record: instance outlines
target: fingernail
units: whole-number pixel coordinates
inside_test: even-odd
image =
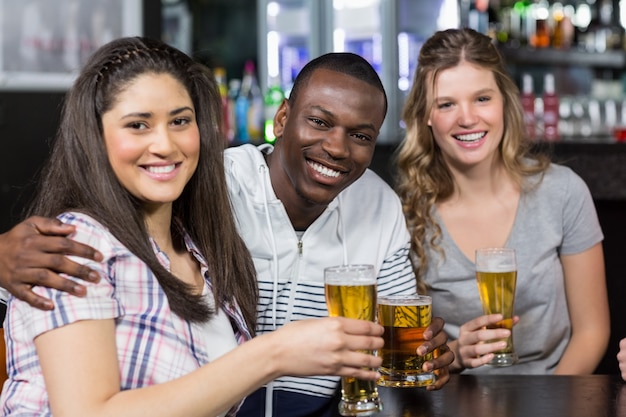
[[[74,285],[76,286],[73,286],[72,291],[76,296],[85,296],[86,294],[86,288],[82,286],[78,285]]]
[[[93,271],[91,271],[88,276],[89,280],[93,282],[99,282],[100,276],[99,274]]]

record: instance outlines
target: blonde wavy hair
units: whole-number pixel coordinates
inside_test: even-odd
[[[533,138],[526,137],[518,88],[507,72],[503,60],[490,38],[473,30],[464,28],[439,31],[426,41],[420,51],[412,88],[405,104],[402,118],[406,125],[406,134],[395,156],[398,169],[396,182],[411,236],[412,259],[420,291],[426,291],[423,276],[428,266],[426,251],[428,244],[444,256],[443,252],[437,243],[441,236],[441,227],[434,219],[434,206],[452,195],[455,189],[455,183],[451,172],[444,161],[441,150],[436,144],[428,123],[433,104],[434,88],[438,74],[442,71],[456,66],[465,61],[493,72],[498,87],[503,96],[504,132],[499,148],[500,157],[505,168],[522,189],[528,189],[531,185],[525,178],[545,171],[551,162],[546,156],[531,152]]]

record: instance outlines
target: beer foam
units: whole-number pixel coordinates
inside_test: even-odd
[[[410,295],[393,295],[391,296],[380,296],[378,299],[378,304],[390,305],[395,306],[423,306],[432,304],[432,299],[430,296]]]
[[[476,251],[476,261],[475,266],[477,272],[494,272],[499,273],[516,271],[516,267],[515,252],[511,249],[502,248],[502,249],[494,248],[496,249],[485,249]]]
[[[476,271],[481,272],[495,272],[499,273],[515,271],[517,266],[512,261],[505,259],[488,259],[483,261],[476,264]]]
[[[373,265],[342,265],[340,266],[330,267],[325,269],[324,274],[326,284],[337,285],[375,285],[377,282],[377,276],[375,271]]]

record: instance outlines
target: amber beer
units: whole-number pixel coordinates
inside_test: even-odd
[[[424,343],[423,333],[431,323],[432,317],[432,300],[430,296],[408,295],[380,297],[378,303],[378,321],[384,328],[384,347],[378,352],[383,361],[379,370],[382,376],[378,381],[378,385],[390,387],[422,387],[434,383],[435,379],[433,372],[425,372],[421,369],[425,361],[432,360],[432,353],[421,356],[417,354],[416,349]]]
[[[372,265],[347,265],[327,268],[324,270],[325,282],[325,295],[328,312],[331,317],[340,316],[371,321],[375,321],[377,292],[376,283],[376,273]],[[339,413],[343,416],[367,416],[383,409],[379,398],[375,381],[362,380],[352,377],[342,377],[341,381],[342,387],[342,396],[339,406]]]
[[[376,305],[376,284],[375,283],[364,285],[357,285],[325,284],[325,289],[327,308],[330,316],[335,317],[340,316],[371,321],[375,321]]]
[[[502,314],[504,319],[493,325],[488,326],[488,328],[504,328],[512,331],[513,324],[514,306],[517,273],[515,251],[509,248],[490,248],[476,250],[476,276],[478,288],[484,314]],[[507,346],[503,349],[494,352],[495,358],[488,364],[494,366],[510,366],[517,362],[518,358],[514,350],[512,333],[506,340]],[[490,340],[494,342],[498,340]]]

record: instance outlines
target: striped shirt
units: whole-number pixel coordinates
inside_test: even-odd
[[[260,298],[257,310],[258,334],[268,333],[292,321],[328,316],[324,293],[324,268],[344,264],[372,264],[378,274],[377,288],[380,295],[416,293],[416,282],[409,256],[409,235],[399,198],[389,186],[373,172],[368,170],[356,181],[341,192],[306,230],[296,233],[283,204],[274,191],[265,159],[260,149],[248,144],[225,150],[225,165],[229,193],[240,233],[253,258],[257,274]],[[272,407],[265,403],[266,392],[260,390],[248,397],[238,415],[247,417],[265,415],[275,417],[293,417],[319,415],[320,410],[328,407],[338,386],[339,378],[331,376],[296,377],[284,376],[276,379],[266,386],[267,396],[272,399]]]
[[[323,280],[315,282],[297,282],[291,281],[279,282],[277,301],[277,315],[279,322],[279,326],[291,321],[327,317],[328,313],[325,300],[325,290]],[[405,247],[401,248],[392,256],[384,260],[377,279],[377,289],[379,295],[403,294],[411,294],[416,293],[414,273],[408,257],[409,247],[408,242]],[[339,377],[331,376],[299,377],[284,376],[277,379],[274,383],[275,387],[290,391],[303,392],[313,395],[321,395],[332,396],[337,387]],[[273,331],[272,316],[273,282],[269,281],[259,280],[260,297],[258,311],[258,334]],[[293,302],[288,300],[293,296]]]
[[[51,311],[38,310],[13,297],[9,299],[5,327],[8,357],[7,364],[9,377],[2,390],[1,403],[3,416],[51,416],[50,410],[42,373],[33,338],[47,331],[82,320],[113,319],[115,323],[115,333],[120,374],[120,390],[127,390],[166,382],[187,374],[209,362],[209,339],[204,333],[205,325],[192,323],[182,319],[171,311],[166,295],[149,267],[126,248],[103,226],[88,216],[80,213],[67,213],[59,217],[61,221],[76,226],[75,240],[97,248],[105,257],[100,263],[77,258],[73,259],[99,272],[102,279],[96,284],[83,282],[88,288],[87,297],[77,297],[53,289],[34,287],[35,292],[54,301],[55,309]],[[220,306],[229,318],[238,343],[248,340],[250,335],[237,305],[227,303]],[[206,261],[186,234],[185,243],[188,250],[199,262],[206,286],[211,287]],[[169,269],[169,258],[151,241],[160,262]],[[227,415],[235,415],[234,409]]]

